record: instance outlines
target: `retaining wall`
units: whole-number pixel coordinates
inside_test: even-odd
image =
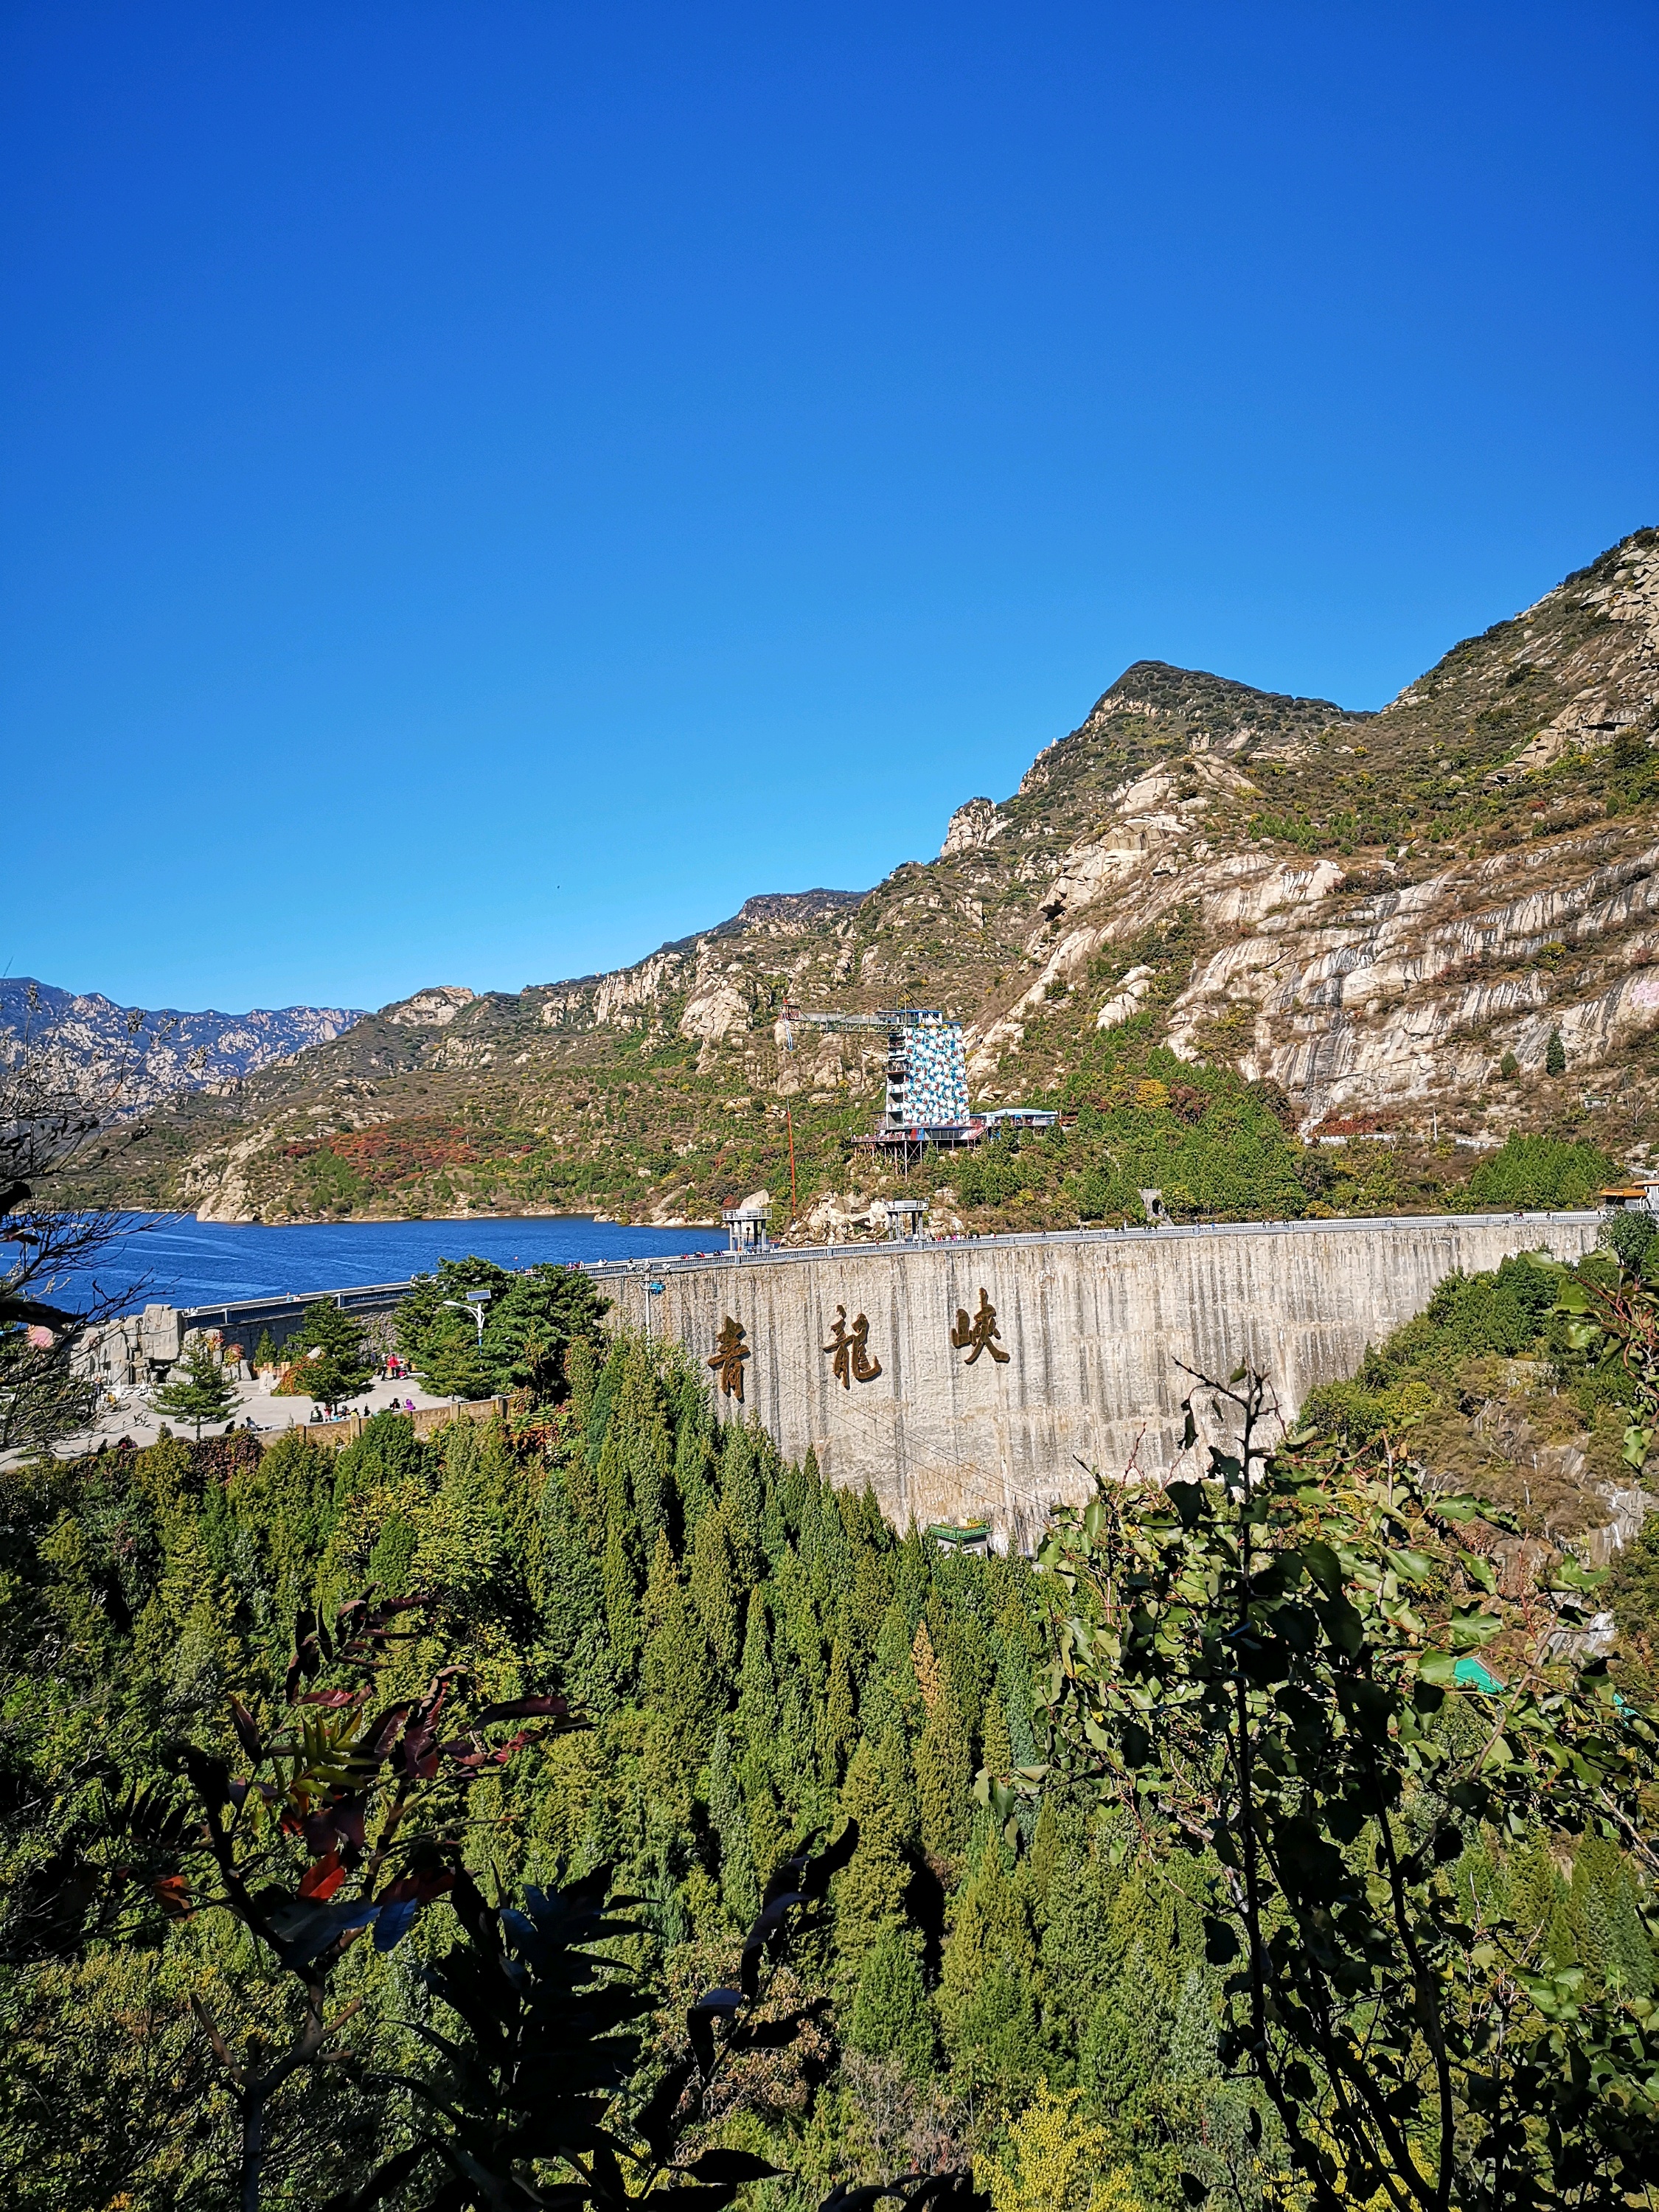
[[[1507,1255],[1539,1249],[1571,1260],[1595,1245],[1600,1215],[1476,1216],[1232,1225],[872,1246],[593,1270],[623,1320],[683,1342],[705,1373],[728,1322],[740,1329],[742,1394],[718,1395],[724,1415],[758,1417],[790,1459],[811,1450],[834,1482],[872,1487],[895,1522],[988,1519],[998,1544],[1031,1545],[1054,1500],[1087,1494],[1090,1470],[1169,1472],[1179,1456],[1182,1401],[1193,1386],[1177,1362],[1222,1379],[1247,1360],[1271,1373],[1288,1419],[1314,1386],[1352,1374],[1365,1350],[1422,1310],[1446,1275],[1491,1269]],[[867,1322],[865,1358],[835,1372],[838,1308],[844,1334],[861,1317]],[[974,1358],[971,1328],[984,1292],[1000,1334]]]

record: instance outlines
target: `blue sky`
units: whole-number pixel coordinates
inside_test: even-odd
[[[779,7],[515,4],[92,8],[25,0],[0,21],[4,344],[0,349],[0,726],[10,804],[0,968],[146,1005],[378,1004],[431,981],[510,988],[626,962],[770,889],[864,885],[937,847],[954,805],[1003,794],[1130,660],[1152,656],[1366,707],[1659,511],[1656,232],[1659,230],[1659,11],[1633,4]]]

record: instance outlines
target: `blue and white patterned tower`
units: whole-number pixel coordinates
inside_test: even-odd
[[[968,1120],[968,1091],[961,1024],[933,1010],[916,1010],[890,1033],[886,1122],[892,1128],[928,1128],[961,1126]]]

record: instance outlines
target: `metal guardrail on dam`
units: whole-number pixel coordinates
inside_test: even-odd
[[[811,1451],[833,1481],[870,1486],[893,1521],[989,1521],[998,1543],[1030,1544],[1056,1498],[1086,1494],[1093,1470],[1167,1473],[1182,1455],[1182,1407],[1196,1374],[1224,1377],[1245,1359],[1272,1375],[1288,1418],[1316,1385],[1352,1375],[1366,1350],[1421,1311],[1448,1274],[1480,1273],[1528,1249],[1577,1258],[1595,1243],[1601,1215],[1582,1213],[1419,1216],[1177,1225],[827,1247],[596,1267],[622,1321],[683,1346],[696,1366],[714,1375],[725,1416],[759,1419],[791,1460]]]
[[[793,1248],[772,1246],[757,1252],[720,1252],[567,1263],[599,1279],[653,1277],[720,1267],[787,1267],[852,1257],[901,1259],[921,1252],[1094,1244],[1119,1249],[1127,1243],[1224,1236],[1315,1235],[1335,1231],[1370,1232],[1462,1225],[1473,1220],[1564,1225],[1600,1223],[1600,1214],[1587,1212],[1476,1215],[1357,1217],[1261,1222],[1224,1222],[1014,1233],[939,1239],[923,1237]],[[197,1329],[251,1331],[285,1321],[297,1322],[306,1309],[321,1300],[356,1314],[390,1311],[415,1288],[412,1279],[172,1308],[150,1307],[150,1314],[177,1313],[181,1334]]]
[[[1219,1222],[981,1235],[946,1238],[916,1237],[793,1248],[770,1246],[761,1251],[713,1253],[570,1263],[597,1277],[623,1279],[729,1267],[743,1268],[816,1262],[838,1258],[904,1257],[919,1253],[1086,1245],[1118,1249],[1127,1243],[1230,1236],[1251,1237],[1463,1227],[1473,1222],[1538,1227],[1599,1225],[1602,1218],[1598,1212],[1565,1212],[1322,1218],[1278,1221]]]
[[[811,1451],[835,1482],[871,1486],[896,1523],[987,1520],[999,1545],[1030,1546],[1055,1498],[1085,1494],[1094,1470],[1168,1472],[1182,1455],[1182,1410],[1194,1372],[1224,1377],[1245,1359],[1272,1374],[1288,1418],[1316,1385],[1352,1375],[1366,1350],[1422,1310],[1449,1273],[1477,1273],[1529,1249],[1574,1259],[1595,1243],[1602,1216],[1583,1212],[1215,1223],[864,1243],[578,1263],[606,1290],[617,1319],[660,1340],[675,1340],[713,1384],[722,1418],[758,1419],[791,1460]],[[161,1306],[110,1328],[109,1354],[155,1364],[175,1358],[187,1329],[215,1327],[240,1339],[267,1325],[277,1334],[319,1295],[359,1313],[389,1310],[411,1286],[399,1283],[177,1310]]]

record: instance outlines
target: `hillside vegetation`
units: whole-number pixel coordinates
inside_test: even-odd
[[[426,1442],[389,1413],[337,1454],[298,1436],[161,1443],[8,1474],[9,1573],[0,1590],[0,2017],[9,2045],[0,2150],[10,2202],[64,2212],[209,2212],[235,2166],[235,2103],[198,2016],[231,2040],[292,2033],[298,1988],[188,1879],[143,1857],[188,1835],[183,1775],[228,1790],[279,1713],[294,1632],[368,1588],[409,1608],[406,1642],[380,1646],[375,1708],[397,1715],[430,1682],[501,1706],[556,1686],[589,1725],[526,1742],[450,1807],[452,1844],[486,1886],[565,1883],[608,1866],[641,1922],[617,1955],[656,2008],[641,2063],[647,2086],[684,2055],[684,2006],[699,1990],[737,1986],[739,1946],[774,1872],[805,1837],[857,1832],[814,1926],[769,1984],[768,2017],[799,2026],[732,2069],[685,2149],[737,2152],[784,2170],[749,2199],[775,2212],[816,2205],[830,2185],[973,2162],[999,2212],[1176,2212],[1206,2185],[1240,2208],[1273,2203],[1286,2155],[1272,2111],[1226,2054],[1227,1964],[1212,1930],[1218,1859],[1157,1848],[1145,1823],[1060,1788],[1012,1807],[973,1781],[1036,1772],[1064,1583],[1022,1559],[950,1555],[779,1455],[758,1427],[716,1423],[707,1380],[662,1345],[599,1334],[582,1285],[557,1358],[492,1428],[458,1422]],[[1432,1487],[1467,1486],[1493,1516],[1473,1531],[1513,1603],[1482,1648],[1498,1677],[1534,1678],[1552,1561],[1594,1550],[1615,1510],[1635,1529],[1606,1589],[1620,1632],[1616,1680],[1644,1695],[1659,1628],[1659,1560],[1627,1435],[1653,1390],[1571,1340],[1563,1285],[1634,1284],[1609,1252],[1571,1270],[1528,1258],[1443,1287],[1431,1308],[1309,1409],[1362,1479],[1385,1442]],[[445,1955],[453,1924],[437,1879],[410,1935],[344,1947],[333,1979],[337,2053],[289,2077],[268,2113],[264,2202],[343,2204],[411,2124],[389,2085],[433,2062],[422,2030],[458,2031],[422,1968]],[[1650,1859],[1604,1836],[1510,1839],[1471,1816],[1457,1863],[1493,1926],[1511,1918],[1521,1972],[1566,1977],[1583,2002],[1646,2005],[1655,1986]],[[403,1333],[427,1365],[457,1352],[418,1299]],[[322,1846],[297,1820],[272,1863],[289,1881]],[[1414,1835],[1445,1802],[1419,1779],[1401,1815]],[[1448,1756],[1487,1722],[1449,1711],[1440,1729]],[[322,1900],[342,1879],[334,1853],[305,1875]],[[1632,1221],[1621,1257],[1639,1270],[1650,1249]]]
[[[872,890],[756,897],[732,921],[616,973],[505,994],[434,988],[218,1096],[175,1099],[120,1168],[125,1201],[190,1205],[225,1220],[579,1209],[630,1220],[703,1220],[758,1188],[787,1216],[791,1124],[802,1220],[846,1228],[891,1185],[850,1146],[878,1111],[882,1047],[805,1027],[786,1051],[780,1010],[939,1006],[966,1024],[975,1103],[1046,1102],[1077,1110],[1061,1156],[935,1164],[940,1215],[977,1227],[1135,1214],[1139,1183],[1170,1184],[1176,1206],[1250,1212],[1453,1204],[1480,1151],[1516,1132],[1593,1145],[1614,1160],[1644,1158],[1653,1129],[1659,906],[1659,532],[1639,531],[1523,612],[1459,645],[1379,714],[1358,714],[1150,662],[1127,670],[1073,733],[1040,755],[1011,799],[967,802],[933,861],[904,865]]]

